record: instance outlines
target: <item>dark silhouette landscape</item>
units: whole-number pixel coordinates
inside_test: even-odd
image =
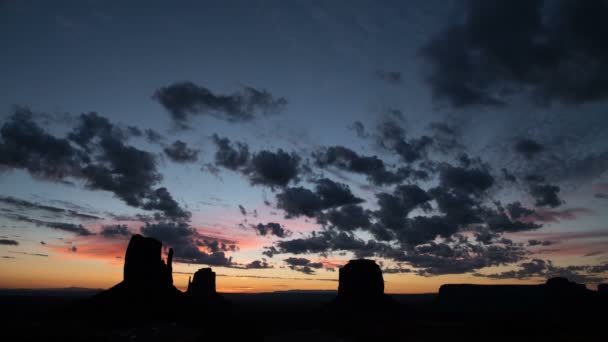
[[[605,284],[601,284],[596,292],[565,278],[552,278],[539,285],[494,285],[450,284],[442,285],[438,294],[418,295],[389,295],[384,293],[384,282],[381,269],[372,259],[353,259],[340,269],[337,293],[330,291],[293,291],[253,294],[218,294],[215,287],[216,277],[211,268],[200,268],[190,280],[186,292],[182,292],[173,286],[172,273],[173,250],[169,250],[167,260],[161,260],[162,242],[134,234],[126,250],[123,281],[107,290],[80,289],[46,290],[3,290],[0,294],[5,335],[11,340],[164,341],[205,341],[210,340],[245,341],[395,341],[493,340],[504,341],[515,339],[528,341],[579,340],[601,340],[608,301]]]
[[[51,0],[0,0],[0,255],[0,342],[11,341],[485,341],[608,341],[605,325],[608,295],[608,0]]]

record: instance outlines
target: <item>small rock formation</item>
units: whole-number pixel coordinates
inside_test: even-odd
[[[196,297],[209,297],[217,294],[216,291],[216,284],[215,280],[216,276],[215,272],[213,272],[211,268],[202,268],[195,272],[192,281],[189,280],[188,287],[186,293],[189,295]]]
[[[211,268],[201,268],[195,272],[191,280],[189,279],[187,291],[185,293],[190,313],[194,313],[190,316],[200,318],[202,314],[208,320],[219,319],[218,312],[227,312],[231,307],[229,301],[216,292],[216,275]]]

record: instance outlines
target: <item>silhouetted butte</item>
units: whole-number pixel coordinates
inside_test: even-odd
[[[126,251],[123,275],[123,281],[111,288],[96,295],[93,299],[93,303],[103,306],[112,307],[116,309],[132,311],[151,311],[155,312],[169,306],[170,307],[177,305],[184,295],[173,285],[172,270],[172,262],[173,250],[169,249],[167,261],[162,260],[162,243],[156,239],[145,237],[138,234],[132,236]]]

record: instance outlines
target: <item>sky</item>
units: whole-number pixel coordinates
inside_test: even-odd
[[[594,287],[608,278],[608,50],[606,46],[608,2],[604,1],[188,1],[0,1],[0,199],[0,288],[109,287],[121,281],[124,252],[132,233],[156,238],[175,251],[174,284],[184,290],[190,274],[203,266],[215,269],[219,292],[254,292],[337,289],[338,269],[352,258],[371,258],[383,268],[386,293],[434,293],[443,283],[534,284],[559,275]]]

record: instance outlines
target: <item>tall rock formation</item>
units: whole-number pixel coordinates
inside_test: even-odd
[[[156,239],[144,237],[139,234],[132,236],[126,251],[123,273],[123,281],[111,288],[96,295],[92,300],[96,303],[111,308],[118,308],[127,312],[134,312],[151,314],[178,305],[183,296],[181,292],[173,286],[172,267],[173,250],[169,249],[167,261],[162,260],[162,243]]]
[[[168,287],[173,285],[172,272],[172,263],[173,251],[171,248],[168,253],[167,264],[161,259],[162,251],[162,243],[152,238],[147,238],[137,234],[132,237],[126,251],[123,275],[123,282],[133,287],[146,288],[153,288]]]

